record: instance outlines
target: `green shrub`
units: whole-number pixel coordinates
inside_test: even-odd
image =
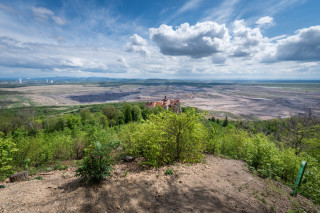
[[[85,156],[76,171],[76,176],[80,176],[83,177],[92,183],[95,182],[99,182],[103,179],[110,175],[110,171],[112,170],[111,164],[113,163],[110,153],[111,151],[119,146],[119,142],[113,142],[107,143],[102,145],[100,142],[96,142],[96,143],[91,145],[86,149],[85,150]]]
[[[6,138],[8,139],[2,138],[0,136],[0,180],[2,180],[13,173],[13,168],[12,164],[13,162],[13,158],[14,154],[19,150],[16,147],[16,145],[12,140],[11,138]]]
[[[159,166],[169,164],[176,161],[189,162],[198,162],[202,159],[205,146],[206,130],[200,119],[202,115],[196,114],[193,108],[185,113],[178,114],[168,111],[163,111],[156,115],[151,115],[149,119],[144,124],[139,124],[139,128],[134,128],[132,125],[127,128],[134,133],[132,135],[126,134],[122,134],[121,138],[125,148],[132,154],[144,156],[147,160],[146,163],[153,166]]]
[[[169,169],[166,169],[164,174],[167,176],[169,175],[173,175],[174,173],[173,169],[171,168],[167,168]]]

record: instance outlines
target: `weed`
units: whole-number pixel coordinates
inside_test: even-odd
[[[0,185],[0,188],[5,188],[5,185]]]
[[[55,163],[55,167],[54,165],[53,169],[58,170],[63,170],[69,167],[67,166],[69,165],[62,165],[60,161],[56,161]]]
[[[28,171],[29,175],[35,175],[38,171],[39,170],[35,167],[31,167],[31,169],[30,167]]]
[[[124,176],[125,178],[128,174],[128,170],[126,170],[124,174]]]
[[[270,208],[270,212],[276,212],[274,206],[271,206]]]
[[[232,186],[235,186],[235,184],[236,183],[232,182]]]
[[[173,175],[174,173],[174,172],[172,168],[168,168],[165,172],[164,174],[167,175]]]
[[[241,185],[238,189],[239,193],[240,192],[242,191],[242,187]]]
[[[42,180],[43,179],[42,176],[37,176],[31,179],[32,180],[36,180],[34,179],[38,180]]]
[[[219,182],[219,179],[215,180],[218,182]]]

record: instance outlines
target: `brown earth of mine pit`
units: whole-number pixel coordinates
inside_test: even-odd
[[[179,164],[172,166],[175,175],[167,176],[163,174],[168,167],[148,170],[141,170],[136,162],[116,165],[112,176],[98,185],[87,185],[78,178],[74,177],[74,169],[67,171],[58,171],[43,176],[43,180],[37,180],[15,183],[6,183],[6,188],[0,190],[0,212],[269,212],[273,210],[277,212],[286,212],[292,208],[292,204],[295,200],[301,204],[301,208],[308,212],[317,212],[318,206],[314,206],[312,202],[300,196],[292,199],[289,194],[291,190],[287,187],[274,181],[253,176],[248,170],[245,163],[241,161],[224,159],[216,156],[208,155],[205,163],[191,165],[185,164]]]

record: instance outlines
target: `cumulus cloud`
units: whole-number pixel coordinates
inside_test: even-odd
[[[228,32],[228,30],[225,25],[221,25],[215,22],[209,21],[198,23],[192,27],[187,23],[182,24],[174,30],[172,26],[162,25],[158,28],[149,28],[150,38],[155,42],[160,49],[161,53],[166,55],[177,56],[189,56],[193,58],[200,58],[210,56],[213,54],[223,51],[229,43],[230,38]]]
[[[52,21],[59,25],[65,25],[66,22],[64,18],[57,16],[55,16],[54,12],[46,8],[42,7],[31,7],[32,12],[36,19],[40,21],[46,21],[50,19],[52,19]]]
[[[143,38],[136,34],[134,34],[134,35],[130,37],[130,42],[127,43],[125,49],[128,52],[137,52],[144,56],[148,56],[149,54],[149,52],[147,46],[148,45],[147,41]]]
[[[225,63],[227,59],[227,57],[223,55],[215,55],[211,57],[212,63],[215,64],[225,64]]]
[[[260,26],[270,26],[274,25],[273,18],[274,17],[266,16],[264,17],[262,17],[256,21],[256,24]]]
[[[262,45],[264,39],[259,28],[250,28],[245,26],[244,20],[236,20],[233,25],[233,37],[232,42],[234,49],[233,56],[236,57],[240,57],[251,56],[255,53],[261,50],[261,43]]]
[[[125,58],[122,56],[120,56],[117,60],[118,63],[119,61],[120,66],[124,68],[128,68],[129,67],[127,63]]]
[[[304,28],[297,31],[296,35],[290,36],[284,39],[280,40],[277,46],[276,55],[276,60],[291,61],[320,61],[320,25],[316,26],[313,26],[309,28]]]

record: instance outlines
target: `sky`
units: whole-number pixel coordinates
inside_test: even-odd
[[[142,78],[189,79],[213,80],[218,79],[280,79],[293,80],[320,79],[320,0],[314,0],[158,0],[110,0],[106,1],[66,0],[0,0],[0,78],[29,78],[63,76],[74,77]]]

